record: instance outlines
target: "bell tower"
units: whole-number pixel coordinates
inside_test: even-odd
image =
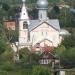
[[[41,20],[46,20],[48,18],[47,15],[48,5],[48,1],[46,0],[37,0],[37,9],[39,10],[38,13],[38,19]]]
[[[22,0],[23,4],[21,10],[19,21],[19,45],[22,46],[20,45],[25,45],[28,41],[28,28],[29,24],[30,24],[28,15],[25,4],[25,0]]]

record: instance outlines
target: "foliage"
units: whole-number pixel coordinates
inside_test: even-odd
[[[66,7],[62,8],[60,12],[60,16],[58,17],[61,27],[70,27],[72,24],[71,20],[71,16],[70,9],[68,8],[64,8]],[[68,21],[67,22],[67,20],[68,20]]]
[[[20,8],[19,6],[13,6],[15,7],[11,7],[8,12],[8,16],[7,14],[8,18],[9,19],[16,19],[17,20],[19,18]]]
[[[60,10],[58,6],[54,6],[53,8],[56,13],[59,14],[60,12]]]
[[[39,62],[39,54],[37,54],[33,52],[31,52],[30,57],[30,64],[34,65],[32,64],[36,65],[34,64],[39,64],[38,60]]]
[[[31,65],[35,64],[38,64],[39,56],[39,55],[33,52],[29,51],[29,49],[28,48],[24,48],[20,50],[19,53],[21,61],[26,64],[33,64]]]
[[[61,45],[57,47],[53,52],[54,54],[60,57],[62,54],[66,49],[64,45]]]
[[[18,41],[18,30],[17,29],[15,30],[8,29],[10,30],[5,29],[5,31],[8,41],[12,43],[16,41]]]
[[[14,59],[13,60],[14,56],[14,51],[10,48],[9,47],[7,51],[6,49],[1,55],[1,59],[4,61],[12,61],[13,63]]]
[[[55,54],[55,55],[59,56],[61,62],[60,63],[62,64],[60,65],[64,67],[62,68],[74,68],[75,66],[75,59],[74,61],[75,55],[75,44],[74,37],[72,36],[68,37],[67,36],[65,40],[64,38],[64,40],[60,46],[56,48],[54,52]]]
[[[0,54],[4,52],[6,47],[5,41],[2,39],[0,41]]]
[[[0,54],[4,52],[6,49],[7,45],[6,41],[7,42],[5,34],[1,23],[0,25]]]
[[[8,61],[7,60],[5,64],[5,62],[0,63],[0,69],[4,71],[14,71],[15,69],[15,65],[12,63]]]
[[[32,9],[31,13],[30,11],[31,17],[31,19],[37,19],[38,17],[38,11],[35,7],[34,9]]]
[[[48,11],[48,14],[49,18],[54,18],[52,19],[58,18],[58,17],[60,14],[60,10],[58,6],[56,5],[54,6],[53,6],[51,10]]]
[[[21,61],[25,63],[29,63],[29,58],[30,52],[28,48],[24,48],[20,50],[19,53]]]
[[[72,36],[68,36],[70,37],[66,37],[62,43],[67,49],[74,47],[75,47],[75,38]]]
[[[61,58],[61,64],[64,65],[64,68],[74,68],[75,66],[75,59],[74,61],[75,55],[75,48],[71,48],[69,49],[68,49],[62,53]]]
[[[2,74],[3,75],[30,75],[31,69],[28,69],[24,68],[17,64],[13,63],[9,61],[3,62],[0,61],[0,75]]]
[[[75,18],[75,13],[71,12],[70,9],[71,8],[62,7],[61,9],[56,5],[49,8],[51,9],[48,10],[48,14],[49,18],[55,19],[59,19],[60,25],[62,27],[74,27],[75,25],[75,21],[74,16]]]
[[[7,72],[5,71],[0,70],[0,75],[7,75]]]
[[[8,4],[4,3],[2,3],[2,8],[6,11],[7,11],[11,8],[10,7]]]
[[[32,70],[32,75],[51,75],[50,70],[51,69],[41,66],[34,66]]]

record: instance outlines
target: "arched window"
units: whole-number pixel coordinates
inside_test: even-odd
[[[28,29],[28,24],[25,20],[23,23],[23,29]]]
[[[36,43],[36,48],[39,48],[40,47],[40,43]]]

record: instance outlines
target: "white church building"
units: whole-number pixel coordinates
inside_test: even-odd
[[[60,29],[59,20],[57,19],[49,19],[47,15],[48,5],[48,1],[46,0],[37,0],[37,4],[38,14],[38,19],[36,20],[30,20],[28,14],[27,9],[25,5],[25,0],[23,0],[23,4],[20,15],[19,22],[19,39],[18,43],[19,49],[26,47],[32,48],[31,47],[35,49],[35,50],[39,50],[43,47],[48,46],[53,47],[57,47],[61,42],[62,38],[62,34],[65,34],[62,32],[66,31],[67,32],[65,29],[64,31]]]

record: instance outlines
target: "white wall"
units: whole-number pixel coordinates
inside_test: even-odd
[[[59,75],[65,75],[65,71],[61,71],[60,70]]]
[[[46,23],[42,23],[41,25],[36,28],[32,31],[30,32],[30,36],[31,38],[30,39],[33,44],[34,45],[39,42],[43,40],[43,39],[47,39],[51,41],[48,42],[51,42],[47,44],[53,43],[51,44],[55,47],[57,47],[60,41],[59,38],[60,38],[59,35],[59,31],[58,31],[52,27],[50,26]]]
[[[25,21],[19,21],[19,44],[23,43],[27,43],[28,35],[28,29],[23,29],[23,22]]]

